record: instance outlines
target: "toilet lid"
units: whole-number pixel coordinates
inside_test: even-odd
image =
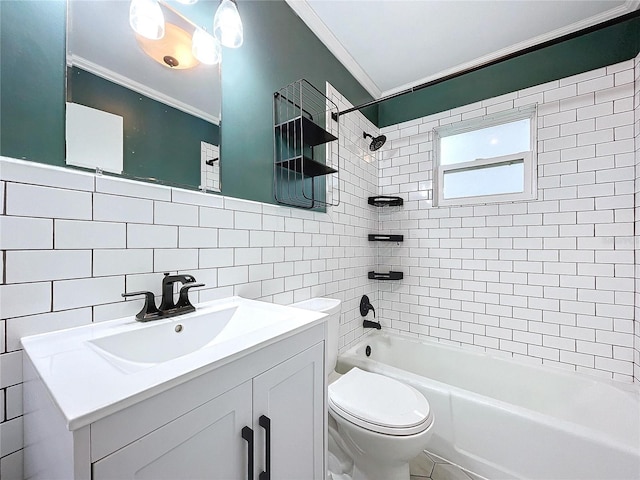
[[[432,421],[432,417],[429,404],[425,397],[416,389],[389,377],[361,370],[356,367],[331,384],[328,391],[329,405],[335,413],[365,428],[382,433],[398,435],[407,435],[420,432],[428,428]]]

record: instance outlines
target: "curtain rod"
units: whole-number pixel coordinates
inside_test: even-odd
[[[495,59],[484,62],[478,65],[467,68],[427,82],[378,99],[367,102],[340,112],[333,112],[331,115],[333,120],[337,121],[339,116],[366,108],[394,98],[418,91],[438,84],[476,71],[538,50],[564,42],[631,19],[640,16],[640,9],[626,14],[586,28],[578,31],[567,34],[515,52],[509,53]]]

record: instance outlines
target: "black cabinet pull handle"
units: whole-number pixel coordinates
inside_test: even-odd
[[[259,425],[264,428],[266,437],[265,447],[265,451],[266,467],[265,471],[261,472],[259,476],[259,480],[270,480],[271,466],[271,461],[270,454],[271,450],[270,431],[270,418],[262,414],[259,418]]]
[[[252,480],[254,467],[254,432],[250,427],[246,426],[242,428],[242,438],[247,441],[247,449],[248,453],[247,458],[248,458],[247,469],[247,480]]]

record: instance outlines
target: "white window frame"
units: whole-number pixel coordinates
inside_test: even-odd
[[[532,200],[537,198],[537,105],[530,105],[445,126],[433,128],[434,136],[433,186],[434,190],[433,201],[434,206],[454,206]],[[481,158],[461,163],[446,165],[440,165],[440,142],[441,138],[526,119],[530,118],[530,150],[497,157]],[[523,161],[524,177],[523,192],[460,197],[444,199],[444,175],[448,172],[462,171],[499,164]]]

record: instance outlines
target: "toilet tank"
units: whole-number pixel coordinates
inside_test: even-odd
[[[320,312],[328,314],[327,323],[327,328],[326,349],[327,353],[326,364],[326,374],[328,375],[334,370],[337,360],[338,352],[339,326],[341,306],[341,301],[337,299],[321,297],[311,298],[311,299],[291,304],[292,307]]]

